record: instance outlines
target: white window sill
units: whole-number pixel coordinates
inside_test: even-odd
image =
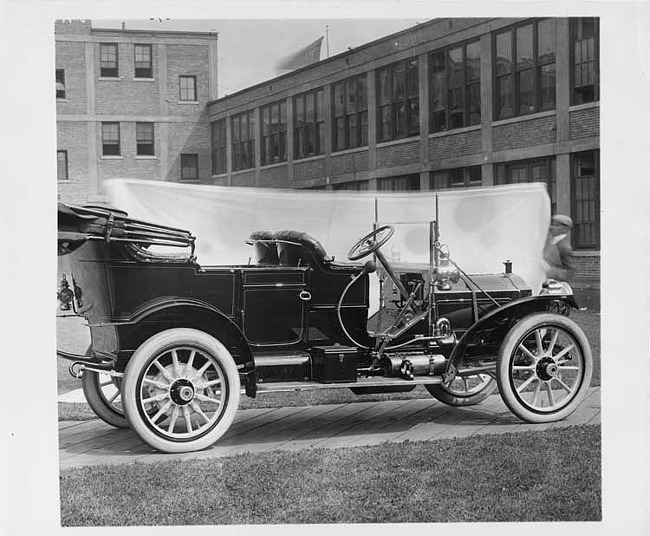
[[[101,77],[101,75],[98,79],[101,81],[120,81],[123,79],[120,77]]]
[[[180,101],[179,99],[178,104],[181,105],[196,105],[200,104],[199,101]]]
[[[103,155],[99,158],[102,160],[123,160],[123,156],[119,155]]]
[[[153,82],[156,80],[153,78],[143,78],[135,77],[134,76],[133,81],[140,82]]]
[[[154,155],[136,155],[135,158],[137,160],[155,160],[158,158]]]
[[[68,99],[66,98],[56,98],[56,102],[59,103],[64,103],[68,102]]]

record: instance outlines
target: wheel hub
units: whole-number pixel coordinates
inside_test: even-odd
[[[174,382],[170,388],[170,396],[173,402],[178,405],[185,405],[190,403],[194,398],[195,392],[193,384],[189,380],[183,379],[179,379]]]
[[[559,371],[559,367],[553,359],[549,357],[546,357],[539,360],[536,367],[536,371],[537,375],[541,380],[545,381],[549,381],[553,378],[558,376]]]

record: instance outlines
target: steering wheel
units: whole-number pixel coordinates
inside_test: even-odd
[[[352,247],[348,254],[348,260],[355,261],[367,256],[376,251],[388,241],[392,236],[394,232],[394,228],[388,224],[373,231],[362,238]]]

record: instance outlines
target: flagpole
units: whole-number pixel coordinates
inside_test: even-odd
[[[327,58],[331,57],[330,56],[330,48],[329,29],[329,25],[326,25],[326,44]]]

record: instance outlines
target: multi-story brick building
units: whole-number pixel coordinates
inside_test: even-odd
[[[239,186],[364,190],[422,190],[481,186],[536,181],[547,183],[554,212],[570,215],[575,223],[573,241],[578,257],[578,273],[583,276],[598,277],[600,240],[599,223],[599,20],[591,18],[520,19],[435,19],[211,102],[208,107],[211,130],[212,184]]]
[[[103,202],[103,180],[116,177],[128,177],[175,181],[199,181],[210,178],[210,127],[207,114],[207,103],[217,98],[217,34],[213,33],[93,28],[90,21],[57,21],[55,25],[58,187],[60,200],[76,203]]]

